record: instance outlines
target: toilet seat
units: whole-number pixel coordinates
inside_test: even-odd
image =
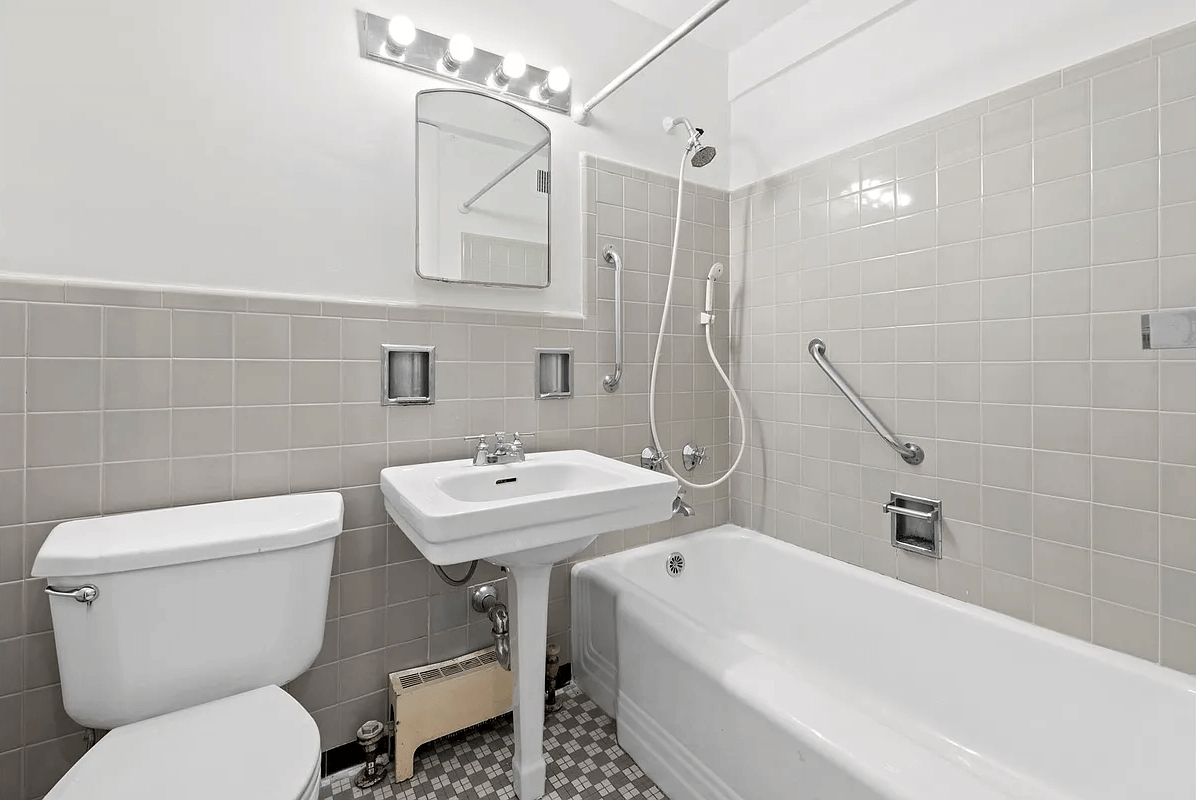
[[[45,800],[160,800],[163,796],[178,800],[315,800],[320,778],[320,736],[315,722],[297,701],[277,686],[269,686],[117,728],[102,738],[52,789]]]

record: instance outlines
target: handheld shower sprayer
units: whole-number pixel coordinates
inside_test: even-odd
[[[716,148],[700,143],[704,130],[695,127],[686,117],[666,117],[662,122],[666,134],[679,126],[684,126],[689,136],[677,180],[678,189],[669,272],[659,330],[657,335],[649,382],[649,422],[655,452],[664,453],[656,418],[656,388],[664,338],[668,329],[680,244],[682,205],[685,195],[685,171],[687,161],[695,167],[702,167],[710,163],[716,155]],[[708,483],[700,484],[687,480],[666,460],[658,462],[684,486],[700,490],[713,488],[727,481],[738,468],[745,453],[748,432],[745,414],[737,392],[715,354],[712,336],[715,281],[724,275],[725,268],[723,262],[715,262],[707,273],[705,308],[698,317],[703,328],[707,352],[712,365],[726,387],[735,407],[739,423],[739,449],[734,461],[722,476]]]
[[[700,318],[701,324],[710,324],[713,320],[714,290],[715,281],[724,275],[724,266],[722,262],[715,262],[708,274],[706,284],[706,296],[704,312]]]

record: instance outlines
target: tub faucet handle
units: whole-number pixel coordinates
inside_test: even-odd
[[[656,471],[664,461],[668,459],[668,455],[662,451],[652,446],[648,446],[641,451],[640,466],[643,468]]]

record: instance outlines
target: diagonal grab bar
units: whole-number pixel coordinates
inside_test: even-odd
[[[909,464],[918,465],[924,461],[925,454],[922,448],[912,443],[901,444],[877,416],[868,407],[861,398],[842,377],[825,357],[826,345],[821,339],[815,338],[810,341],[808,349],[815,362],[883,440]]]

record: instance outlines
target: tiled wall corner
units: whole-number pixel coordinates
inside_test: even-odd
[[[1196,24],[1013,89],[732,193],[731,216],[735,374],[752,406],[751,468],[732,480],[732,520],[858,565],[1190,673],[1196,673],[1196,364],[1191,351],[1151,352],[1140,348],[1140,312],[1196,304]],[[944,499],[946,558],[931,564],[888,545],[888,518],[879,511],[892,488]],[[898,436],[924,446],[928,458],[920,468],[903,464],[862,421],[808,357],[805,344],[816,335],[827,341],[829,358]]]

